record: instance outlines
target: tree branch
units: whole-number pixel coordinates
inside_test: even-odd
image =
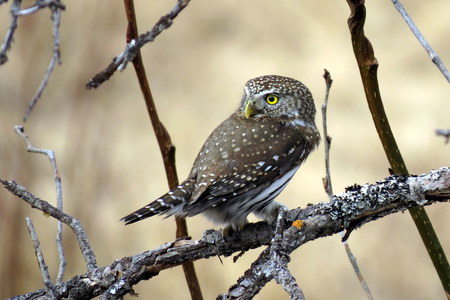
[[[351,186],[343,193],[334,195],[332,201],[309,206],[303,209],[298,208],[288,212],[282,229],[283,249],[276,249],[287,255],[302,245],[315,239],[347,230],[347,238],[351,231],[366,223],[400,211],[437,202],[448,202],[450,198],[450,167],[444,167],[419,176],[392,175],[374,184],[358,185]],[[224,238],[221,231],[209,230],[204,233],[202,238],[198,240],[180,239],[167,243],[156,249],[120,259],[108,266],[96,268],[87,273],[76,276],[61,284],[56,285],[54,291],[56,297],[66,297],[87,299],[102,295],[102,299],[115,299],[132,291],[132,286],[143,280],[156,276],[160,271],[177,266],[185,262],[221,255],[228,256],[237,251],[245,251],[271,243],[274,229],[266,223],[260,222],[246,225],[240,233]],[[246,273],[228,293],[231,299],[236,291],[240,294],[252,289],[261,289],[274,275],[277,268],[265,269],[260,268],[270,265],[270,248],[265,250]],[[55,213],[54,208],[44,201],[32,195],[12,181],[1,181],[7,189],[37,208],[64,221],[69,216]],[[43,289],[12,298],[13,299],[35,299],[45,295],[47,290]],[[302,220],[303,227],[294,226],[296,220]]]

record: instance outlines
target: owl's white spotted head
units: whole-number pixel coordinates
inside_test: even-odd
[[[275,75],[265,75],[249,80],[244,87],[244,94],[238,109],[238,113],[248,119],[253,118],[262,118],[267,117],[280,119],[280,121],[291,122],[298,119],[302,120],[306,123],[314,124],[315,108],[312,96],[308,88],[300,82],[292,78]]]

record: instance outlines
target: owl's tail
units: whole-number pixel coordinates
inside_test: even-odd
[[[167,217],[173,215],[180,215],[182,212],[183,206],[188,202],[191,197],[195,184],[193,179],[187,179],[181,184],[159,198],[145,206],[130,214],[120,219],[126,225],[131,224],[155,215],[161,214],[165,214]]]

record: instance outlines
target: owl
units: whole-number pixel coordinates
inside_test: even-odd
[[[247,223],[247,216],[252,213],[270,223],[276,219],[279,209],[282,205],[274,200],[286,186],[292,177],[320,141],[320,135],[315,124],[315,107],[312,95],[306,86],[295,79],[274,75],[266,75],[249,80],[245,85],[243,95],[237,110],[211,133],[198,154],[188,177],[179,185],[151,203],[121,219],[127,225],[155,215],[190,217],[199,214],[203,214],[214,222],[225,226],[225,230],[238,231]]]

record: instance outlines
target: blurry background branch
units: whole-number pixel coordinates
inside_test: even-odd
[[[35,4],[27,8],[21,10],[20,8],[22,0],[13,0],[10,8],[11,18],[11,22],[4,39],[3,43],[0,47],[0,66],[8,61],[7,52],[9,51],[14,40],[14,34],[17,27],[18,18],[21,16],[27,16],[47,7],[51,10],[51,17],[53,25],[52,31],[53,41],[53,54],[44,77],[35,94],[29,102],[28,106],[24,115],[23,116],[23,123],[27,120],[31,112],[37,103],[48,83],[51,75],[56,64],[57,63],[61,64],[60,53],[60,31],[61,13],[65,8],[65,7],[60,0],[36,0]]]
[[[288,212],[283,220],[278,220],[279,232],[282,237],[278,242],[276,251],[286,258],[297,248],[310,241],[346,230],[348,238],[351,231],[368,222],[373,221],[393,213],[421,205],[429,205],[436,202],[446,202],[450,200],[450,169],[445,167],[417,176],[392,175],[374,184],[356,185],[347,188],[346,192],[335,195],[332,201],[309,206],[303,209],[298,208]],[[201,240],[180,239],[167,243],[156,249],[125,258],[115,260],[111,265],[92,269],[87,273],[78,275],[67,281],[54,287],[53,291],[56,297],[70,297],[87,299],[101,295],[101,299],[116,299],[128,293],[133,293],[132,287],[139,282],[158,275],[160,271],[177,266],[187,261],[192,261],[213,256],[227,256],[237,251],[244,251],[273,243],[273,228],[264,222],[246,225],[241,233],[223,238],[221,231],[207,230]],[[248,270],[228,292],[229,297],[249,297],[255,295],[270,281],[275,277],[276,267],[270,263],[272,247],[264,250]],[[11,181],[0,180],[7,189],[36,208],[66,222],[72,218],[61,213],[46,202],[29,193],[22,187]],[[46,295],[47,291],[43,289],[13,298],[11,299],[35,299]]]
[[[190,0],[177,0],[176,4],[169,13],[164,16],[155,24],[151,30],[142,34],[137,38],[129,41],[124,51],[112,60],[114,61],[105,69],[90,79],[85,88],[96,88],[109,79],[117,70],[122,71],[126,68],[127,64],[135,58],[138,53],[139,49],[147,43],[152,41],[164,30],[168,28],[172,25],[173,21],[184,8],[189,4]]]
[[[440,57],[427,41],[415,24],[404,7],[399,0],[391,0],[394,5],[408,26],[430,57],[432,61],[437,67],[443,75],[450,84],[450,74]]]

